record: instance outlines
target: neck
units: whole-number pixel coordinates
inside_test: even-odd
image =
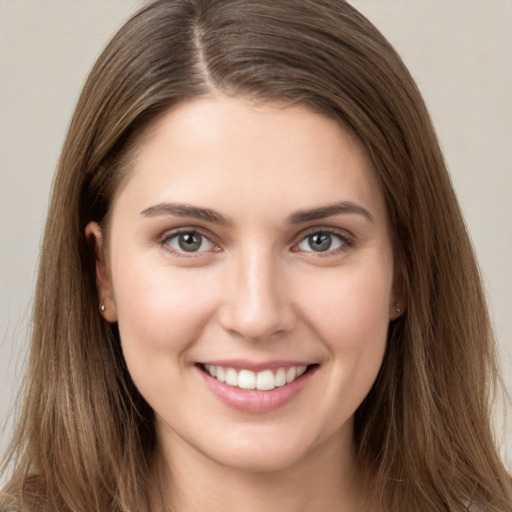
[[[237,512],[260,512],[264,510],[285,510],[291,512],[303,512],[315,510],[326,512],[366,512],[362,479],[352,452],[342,440],[331,441],[318,447],[301,460],[281,469],[269,471],[249,471],[220,465],[190,447],[182,439],[173,443],[172,453],[161,450],[153,466],[153,482],[148,491],[151,512]]]

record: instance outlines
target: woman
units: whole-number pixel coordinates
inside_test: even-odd
[[[35,307],[32,349],[23,413],[7,459],[13,470],[0,502],[5,510],[89,511],[274,509],[279,510],[510,510],[512,484],[494,448],[489,422],[489,397],[496,371],[491,330],[474,255],[425,106],[403,63],[379,32],[349,5],[339,1],[160,0],[145,7],[120,30],[94,66],[77,106],[59,164],[44,238]]]

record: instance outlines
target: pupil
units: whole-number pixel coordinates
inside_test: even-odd
[[[319,252],[325,251],[329,249],[331,245],[331,237],[329,234],[320,233],[310,236],[309,239],[310,245],[313,250]]]
[[[199,249],[201,245],[201,236],[193,233],[185,233],[180,235],[178,240],[180,248],[185,251],[189,252],[193,252]]]

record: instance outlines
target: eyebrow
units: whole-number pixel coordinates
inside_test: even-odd
[[[181,217],[188,217],[227,226],[232,225],[232,221],[216,211],[208,208],[203,208],[184,203],[175,203],[163,202],[148,208],[142,211],[141,215],[145,217],[153,217],[163,215],[171,215]],[[341,214],[356,214],[361,215],[371,222],[375,221],[373,215],[366,209],[361,206],[349,201],[343,202],[312,209],[298,211],[288,218],[288,223],[293,224],[298,224],[321,219],[331,216]]]
[[[140,215],[147,217],[153,217],[163,215],[171,215],[181,217],[190,217],[222,225],[229,225],[233,223],[217,211],[207,208],[198,207],[183,203],[171,203],[165,202],[150,207],[142,211]]]
[[[347,201],[313,209],[299,211],[289,217],[289,222],[292,224],[297,224],[321,219],[338,214],[356,214],[361,215],[371,222],[374,222],[374,217],[368,210],[361,206],[352,202]]]

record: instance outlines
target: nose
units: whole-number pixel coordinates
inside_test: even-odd
[[[226,284],[224,298],[220,314],[220,322],[223,328],[246,339],[257,340],[264,340],[277,335],[286,333],[293,329],[297,320],[293,302],[286,284],[286,273],[270,255],[249,251],[246,257],[237,258],[232,266]]]

